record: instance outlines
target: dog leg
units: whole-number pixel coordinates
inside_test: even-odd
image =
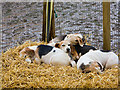
[[[36,58],[35,59],[35,63],[36,63],[40,65],[42,61],[40,60],[42,59]]]
[[[75,61],[74,60],[70,60],[70,65],[71,63],[72,67],[76,67],[77,65]]]

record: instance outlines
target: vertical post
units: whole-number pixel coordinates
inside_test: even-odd
[[[52,16],[51,28],[50,33],[50,40],[54,38],[55,36],[55,22],[54,9],[54,3],[53,3]]]
[[[2,43],[2,3],[0,3],[0,43]],[[0,79],[0,89],[2,90],[2,74],[3,76],[2,71],[2,60],[0,58],[0,74],[1,72]],[[0,45],[1,50],[2,50],[2,45]],[[1,56],[3,54],[1,53],[0,53]],[[3,51],[1,51],[1,52],[2,52]]]
[[[120,11],[118,11],[118,35],[120,35]],[[118,38],[118,52],[120,52],[120,37]],[[118,2],[118,10],[120,10],[120,1]],[[120,58],[120,57],[119,57]],[[120,59],[119,60],[120,60]]]
[[[110,48],[110,2],[103,2],[103,50],[110,50],[111,46]]]
[[[42,37],[42,41],[50,42],[48,41],[55,37],[55,25],[54,12],[54,4],[53,0],[50,1],[52,2],[46,1],[48,2],[43,2],[43,24]]]
[[[43,22],[42,35],[42,41],[45,41],[45,37],[46,29],[46,2],[43,2]]]

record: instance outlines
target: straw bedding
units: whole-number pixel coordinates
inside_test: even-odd
[[[53,66],[49,65],[42,63],[44,64],[39,65],[34,62],[35,63],[29,63],[25,62],[25,58],[20,58],[19,55],[19,51],[23,49],[24,47],[29,46],[44,44],[46,44],[42,42],[40,43],[28,41],[22,45],[18,45],[18,46],[8,50],[4,53],[2,53],[1,57],[0,57],[2,61],[2,88],[32,88],[30,87],[37,88],[117,88],[118,86],[118,68],[112,67],[114,68],[106,70],[101,74],[97,74],[96,72],[92,72],[87,74],[81,73],[81,70],[77,70],[77,68],[74,68],[70,66]]]

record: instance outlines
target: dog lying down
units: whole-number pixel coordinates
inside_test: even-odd
[[[36,62],[40,64],[42,62],[47,64],[58,65],[62,65],[66,66],[71,64],[73,68],[74,66],[75,68],[76,64],[75,61],[71,60],[67,53],[66,53],[62,50],[58,48],[47,45],[41,45],[37,46],[30,46],[25,48],[21,51],[20,52],[20,57],[24,56],[24,57],[28,55],[30,57],[25,60],[28,62],[33,62],[34,58]]]
[[[115,53],[111,52],[103,52],[99,50],[90,50],[89,52],[80,57],[80,58],[77,63],[77,69],[81,69],[83,72],[84,74],[84,72],[87,73],[92,71],[96,71],[100,72],[104,71],[105,67],[107,69],[112,67],[114,65],[118,65],[119,61],[118,57]]]

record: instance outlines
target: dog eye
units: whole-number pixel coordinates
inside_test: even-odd
[[[64,47],[66,45],[61,45]]]
[[[72,52],[71,55],[74,55]]]
[[[26,56],[25,54],[24,58],[28,57]]]
[[[70,46],[70,44],[67,45]]]
[[[74,40],[77,42],[78,42],[78,40]]]
[[[90,65],[92,62],[89,62]]]
[[[83,42],[81,39],[80,42]]]

